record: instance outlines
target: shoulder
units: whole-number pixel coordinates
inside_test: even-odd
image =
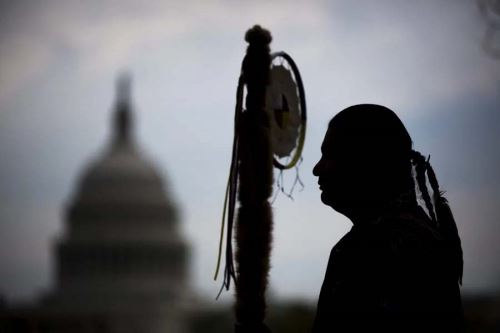
[[[330,257],[329,263],[338,267],[352,267],[348,270],[354,269],[352,263],[357,263],[356,270],[377,271],[381,274],[384,272],[416,270],[429,270],[441,261],[442,243],[439,235],[433,226],[431,221],[423,211],[407,211],[388,214],[368,224],[353,227],[333,248]]]
[[[386,215],[381,218],[370,226],[371,232],[375,240],[383,241],[395,251],[401,250],[402,251],[417,248],[423,250],[431,250],[441,240],[437,229],[433,226],[433,222],[429,219],[423,210],[420,209],[416,211],[404,211]]]
[[[433,266],[433,262],[439,261],[440,255],[442,248],[440,236],[428,218],[423,211],[400,212],[384,216],[370,224],[360,228],[358,238],[362,257],[376,265],[380,265],[388,268],[393,267],[397,267],[401,268],[409,266],[413,270]]]

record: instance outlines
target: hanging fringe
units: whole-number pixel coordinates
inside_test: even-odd
[[[227,226],[226,233],[225,263],[223,283],[216,299],[218,299],[223,289],[229,290],[231,283],[231,279],[236,282],[236,277],[233,260],[232,239],[232,234],[234,222],[234,217],[236,202],[236,197],[238,186],[238,164],[239,158],[238,153],[240,125],[240,120],[243,109],[242,105],[244,89],[244,82],[243,75],[240,75],[236,95],[236,100],[234,126],[234,133],[230,169],[229,176],[224,203],[219,246],[218,256],[214,280],[216,280],[219,272],[222,253],[222,247],[224,235],[224,227]],[[226,212],[227,214],[227,225],[226,222]]]

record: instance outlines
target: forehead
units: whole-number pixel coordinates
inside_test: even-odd
[[[340,150],[342,145],[343,145],[342,141],[344,141],[336,130],[329,127],[326,133],[321,146],[321,150],[323,154],[329,153],[333,153]]]
[[[335,155],[336,156],[354,155],[361,150],[363,150],[363,143],[367,139],[362,135],[339,129],[333,126],[330,126],[327,131],[324,138],[321,148],[322,154],[329,156]]]
[[[325,134],[321,147],[321,151],[328,150],[328,149],[333,143],[333,134],[330,128],[329,127]]]
[[[343,144],[353,140],[354,138],[354,131],[343,128],[339,128],[336,126],[329,126],[325,134],[324,140],[323,141],[323,145],[328,146]]]

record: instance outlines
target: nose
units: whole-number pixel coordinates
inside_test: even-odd
[[[320,167],[321,169],[321,164],[322,160],[320,159],[316,164],[313,169],[313,171],[312,171],[314,176],[319,177]]]

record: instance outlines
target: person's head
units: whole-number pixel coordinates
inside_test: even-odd
[[[355,222],[376,217],[394,200],[403,200],[415,207],[417,205],[416,188],[417,184],[432,224],[446,242],[450,257],[449,263],[453,268],[458,279],[461,283],[463,264],[461,244],[454,218],[446,199],[442,194],[434,171],[428,160],[418,152],[412,149],[412,140],[405,127],[395,113],[388,108],[377,105],[365,104],[352,106],[340,112],[331,120],[321,148],[322,156],[313,170],[322,191],[322,201]],[[427,181],[432,189],[432,200],[427,185]],[[416,172],[413,178],[412,166]]]
[[[322,191],[322,201],[339,212],[350,217],[358,211],[363,211],[369,213],[384,203],[406,193],[413,191],[413,183],[411,173],[411,163],[412,141],[405,127],[395,113],[389,109],[378,105],[365,104],[352,106],[340,112],[331,120],[321,148],[322,152],[322,157],[313,170],[314,175],[318,177],[318,182]]]

